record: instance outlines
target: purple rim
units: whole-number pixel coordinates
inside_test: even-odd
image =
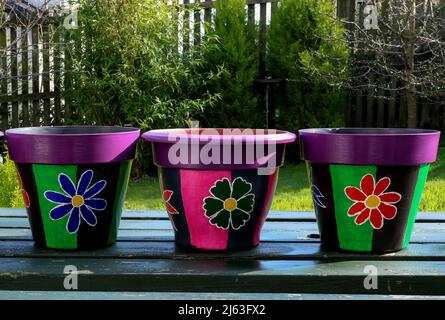
[[[208,129],[168,129],[152,130],[143,134],[142,137],[144,141],[155,142],[165,142],[170,143],[179,141],[194,142],[198,142],[201,144],[205,144],[210,141],[215,142],[224,142],[222,141],[257,143],[272,144],[285,144],[293,142],[296,140],[296,135],[287,131],[267,129],[269,130],[253,129],[206,128]],[[226,132],[235,132],[239,130],[240,134],[223,134]],[[249,130],[255,133],[255,134],[242,134]],[[256,134],[257,132],[263,134]]]
[[[316,163],[354,164],[361,165],[366,165],[370,164],[379,165],[418,165],[436,162],[440,136],[440,132],[435,130],[413,129],[379,128],[342,128],[332,129],[324,128],[322,129],[305,129],[299,131],[300,139],[300,145],[303,159]]]
[[[199,170],[237,170],[267,168],[274,168],[279,167],[283,164],[284,156],[285,144],[290,143],[295,141],[296,135],[285,131],[271,130],[239,129],[166,129],[162,130],[154,130],[143,134],[142,139],[149,142],[153,142],[154,159],[157,166],[165,168],[175,168]],[[208,162],[203,160],[200,156],[202,152],[209,152],[206,148],[210,146],[220,149],[219,155],[215,155],[216,161]],[[179,160],[169,158],[171,151],[179,146],[185,146],[184,157]],[[242,130],[251,130],[244,134]],[[227,134],[228,130],[234,134]],[[226,148],[230,148],[229,152]]]
[[[52,164],[62,165],[73,164],[91,164],[128,161],[134,159],[137,142],[140,136],[140,130],[136,128],[101,126],[59,126],[55,127],[35,127],[11,129],[6,131],[6,136],[11,159],[19,163]]]

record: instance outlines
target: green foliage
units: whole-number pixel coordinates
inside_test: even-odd
[[[79,0],[79,28],[71,31],[69,36],[75,44],[83,43],[81,47],[72,46],[72,72],[70,76],[74,81],[73,87],[68,89],[67,93],[73,104],[72,122],[77,124],[116,125],[136,126],[144,131],[149,129],[187,126],[192,113],[200,112],[218,102],[219,94],[210,93],[203,89],[209,81],[218,76],[210,71],[203,71],[203,58],[197,51],[183,55],[178,51],[179,34],[172,26],[178,25],[180,17],[176,8],[165,1],[151,0],[140,1],[136,0]],[[147,162],[147,146],[138,153],[138,158]]]
[[[339,88],[342,81],[348,74],[348,63],[349,51],[344,38],[344,30],[341,23],[331,17],[334,10],[332,0],[283,0],[281,6],[274,11],[268,35],[268,68],[274,77],[287,80],[285,93],[278,98],[278,124],[282,129],[295,130],[305,127],[341,126],[344,117],[341,113],[344,102],[344,96]]]
[[[10,160],[7,154],[2,160],[0,156],[0,174],[1,188],[2,192],[0,192],[0,207],[7,208],[16,208],[23,207],[23,202],[20,188],[18,182],[17,173],[16,168],[14,162]]]
[[[207,109],[204,113],[196,115],[201,122],[202,126],[213,127],[258,127],[262,115],[258,108],[258,97],[254,90],[254,82],[258,77],[258,46],[256,42],[256,29],[253,23],[248,22],[246,10],[246,0],[219,0],[214,4],[216,11],[213,25],[207,25],[206,30],[208,45],[203,51],[205,63],[205,70],[210,70],[214,73],[220,73],[220,77],[214,78],[209,84],[209,91],[221,94],[222,99],[212,108]]]

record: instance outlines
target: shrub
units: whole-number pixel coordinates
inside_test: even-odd
[[[209,92],[221,94],[221,99],[212,107],[197,115],[203,126],[216,127],[257,127],[260,123],[261,113],[258,109],[258,97],[254,90],[254,82],[258,77],[258,47],[256,41],[256,32],[254,23],[248,22],[246,10],[246,0],[218,0],[214,5],[216,11],[213,24],[206,25],[207,40],[210,44],[202,51],[205,62],[205,69],[217,74],[223,68],[220,76],[209,82]]]
[[[24,207],[20,188],[18,182],[17,173],[14,162],[10,160],[8,154],[2,159],[0,155],[0,178],[2,190],[0,193],[0,207],[7,208],[15,208]]]
[[[141,1],[135,0],[79,0],[79,28],[69,32],[69,37],[73,40],[72,55],[73,70],[71,76],[74,81],[73,87],[68,89],[67,93],[73,104],[72,122],[79,124],[116,125],[137,126],[144,131],[150,129],[186,126],[191,114],[215,104],[219,96],[215,93],[210,93],[203,89],[208,81],[217,75],[202,70],[203,63],[202,56],[196,51],[182,56],[178,49],[179,34],[171,27],[178,22],[179,16],[177,8],[166,1],[150,0]],[[147,162],[149,148],[142,146],[138,153],[138,159],[143,159]],[[140,160],[137,168],[142,169]]]
[[[281,128],[295,131],[304,127],[341,126],[343,121],[342,108],[344,101],[344,95],[339,88],[348,71],[348,60],[349,52],[344,37],[345,31],[340,23],[331,17],[334,10],[332,0],[283,0],[281,6],[274,11],[268,35],[268,68],[274,77],[287,80],[285,91],[278,99],[278,106],[277,123]]]

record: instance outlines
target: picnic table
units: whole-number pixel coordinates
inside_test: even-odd
[[[0,298],[87,299],[260,299],[359,299],[442,298],[445,294],[445,213],[419,213],[409,248],[400,252],[381,255],[326,252],[321,249],[314,212],[271,212],[263,230],[261,244],[256,248],[246,251],[226,253],[216,252],[190,252],[175,246],[172,228],[165,211],[125,211],[116,245],[100,250],[77,252],[48,250],[34,247],[25,211],[20,209],[0,209]],[[64,288],[65,268],[69,264],[78,269],[78,291],[68,291]],[[370,265],[378,268],[378,288],[367,290],[364,285],[366,274],[363,269]]]

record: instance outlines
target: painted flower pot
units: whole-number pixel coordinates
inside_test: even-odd
[[[430,164],[436,160],[440,135],[438,131],[415,129],[309,129],[300,131],[300,145],[303,159],[308,163],[314,205],[323,245],[329,249],[338,249],[359,252],[369,252],[380,253],[397,251],[407,247],[410,239],[414,223]]]
[[[34,239],[37,246],[47,248],[73,250],[95,249],[113,244],[116,240],[126,189],[140,131],[134,128],[87,126],[75,126],[73,127],[50,127],[11,129],[6,132],[11,160],[15,161]]]
[[[174,129],[170,130],[154,130],[143,135],[143,140],[153,142],[154,160],[159,169],[161,187],[168,214],[172,223],[175,234],[176,244],[193,249],[210,250],[239,250],[251,248],[259,244],[261,230],[269,210],[276,187],[279,167],[283,164],[285,144],[295,141],[295,135],[284,131],[237,129]]]

